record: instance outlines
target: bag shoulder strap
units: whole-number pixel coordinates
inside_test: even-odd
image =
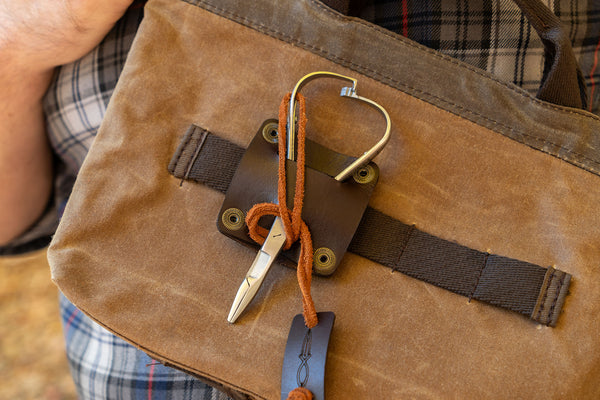
[[[539,99],[558,105],[582,109],[586,109],[588,100],[587,89],[583,75],[572,48],[570,40],[560,20],[548,7],[538,0],[514,0],[539,36],[544,44],[544,52],[545,58],[543,75],[537,95]],[[341,13],[351,16],[358,16],[363,8],[369,4],[370,0],[322,0],[325,4]]]

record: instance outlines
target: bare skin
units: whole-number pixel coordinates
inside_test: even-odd
[[[38,219],[46,207],[52,188],[52,158],[45,132],[41,100],[47,89],[55,67],[77,60],[95,47],[124,13],[133,0],[107,0],[100,2],[96,0],[0,0],[0,245],[5,244],[22,233]]]

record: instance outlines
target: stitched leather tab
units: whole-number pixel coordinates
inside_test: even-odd
[[[314,328],[309,329],[305,326],[302,314],[295,315],[288,336],[282,370],[281,399],[286,400],[290,391],[298,387],[304,387],[311,391],[315,400],[325,400],[325,368],[330,335],[334,324],[335,316],[333,312],[317,312],[319,322]]]
[[[542,286],[539,293],[538,299],[530,318],[540,323],[554,327],[556,324],[568,291],[571,275],[559,270],[549,267],[546,272]]]
[[[189,179],[208,186],[223,193],[227,191],[236,169],[244,153],[244,149],[217,136],[210,134],[207,130],[195,125],[191,125],[177,149],[168,167],[170,173],[183,181]],[[201,151],[205,149],[216,149],[223,151]],[[208,170],[211,173],[205,174]]]
[[[330,176],[342,170],[345,165],[349,165],[355,159],[335,152],[307,139],[306,144],[306,172],[303,217],[310,229],[316,256],[315,257],[314,272],[320,275],[330,275],[335,271],[346,251],[357,229],[377,181],[378,170],[375,164],[369,164],[374,174],[373,179],[367,183],[359,183],[352,178],[340,183]],[[255,242],[249,237],[247,227],[243,225],[232,226],[227,220],[228,210],[239,210],[236,220],[242,219],[256,203],[277,203],[277,188],[278,154],[276,145],[265,140],[262,133],[263,127],[273,121],[269,120],[262,125],[245,153],[229,186],[217,223],[219,230],[224,234],[249,245],[256,246]],[[301,247],[296,244],[282,254],[277,261],[294,268],[297,264]],[[296,163],[289,160],[286,165],[288,180],[288,192],[295,187]],[[260,223],[268,230],[274,219],[265,217]],[[293,193],[288,193],[287,197],[290,204],[293,199]]]

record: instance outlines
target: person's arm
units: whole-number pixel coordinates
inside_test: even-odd
[[[52,174],[52,157],[45,133],[41,99],[49,83],[51,72],[26,73],[13,69],[10,64],[0,61],[0,124],[0,189],[0,245],[4,244],[20,234],[36,221],[44,210],[51,192]]]
[[[42,98],[48,86],[55,67],[74,61],[94,48],[123,14],[133,0],[67,0],[58,2],[54,0],[0,0],[0,246],[6,244],[22,233],[40,217],[48,202],[52,186],[52,156],[45,133]]]

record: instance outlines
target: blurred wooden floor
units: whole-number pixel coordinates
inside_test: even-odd
[[[48,400],[77,399],[76,393],[70,375],[64,350],[64,342],[58,308],[58,290],[51,281],[49,268],[45,256],[45,250],[28,256],[10,258],[0,257],[0,400],[10,399],[23,400],[33,399]]]

